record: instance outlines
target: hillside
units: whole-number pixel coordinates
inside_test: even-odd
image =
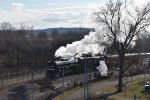
[[[95,29],[93,28],[80,28],[82,27],[76,28],[77,27],[73,28],[65,28],[62,27],[58,28],[52,28],[42,29],[38,29],[33,31],[36,36],[39,32],[43,31],[49,34],[50,34],[54,31],[56,31],[60,33],[73,32],[79,32],[84,31],[82,32],[89,31],[95,31]]]

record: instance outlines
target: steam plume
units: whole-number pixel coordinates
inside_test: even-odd
[[[65,47],[63,46],[58,49],[55,53],[55,56],[67,56],[65,55],[70,56],[72,56],[77,53],[79,53],[80,56],[82,53],[92,53],[93,55],[98,53],[101,52],[102,52],[102,48],[100,49],[99,43],[96,42],[98,42],[97,39],[97,33],[95,32],[90,32],[89,35],[84,36],[84,38],[82,40],[73,42],[72,44],[67,44],[67,46]]]
[[[107,76],[107,72],[108,70],[107,65],[106,65],[104,60],[100,60],[99,65],[97,68],[99,71],[102,77],[103,76]]]

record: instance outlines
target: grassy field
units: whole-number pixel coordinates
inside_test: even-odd
[[[54,100],[64,100],[64,98],[72,94],[72,93],[77,92],[80,88],[81,87],[76,87],[78,88],[75,88],[69,91],[65,91],[64,94],[62,94],[54,98]]]
[[[150,81],[150,79],[145,79],[147,80],[138,80],[129,82],[125,85],[124,86],[123,92],[121,93],[114,94],[109,97],[110,98],[106,100],[112,100],[110,99],[115,100],[133,100],[135,95],[136,95],[137,99],[138,100],[150,100],[150,97],[148,95],[144,95],[144,84],[146,81]],[[104,93],[112,93],[116,91],[116,87],[114,86],[112,87],[110,87],[104,90]],[[100,93],[99,95],[101,95]]]

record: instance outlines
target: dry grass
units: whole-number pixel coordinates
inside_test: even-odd
[[[132,81],[131,84],[127,84],[125,88],[124,86],[124,91],[120,93],[115,94],[110,96],[109,98],[117,98],[114,100],[132,100],[130,99],[134,100],[133,99],[136,94],[137,100],[149,100],[150,98],[146,95],[144,95],[143,91],[145,80],[141,81],[137,82],[139,81]],[[115,86],[111,86],[113,87],[110,87],[104,90],[103,94],[104,94],[107,93],[105,94],[111,93],[116,91],[116,90]],[[98,96],[98,95],[101,96],[102,94],[101,95],[99,91],[99,94],[94,94]]]

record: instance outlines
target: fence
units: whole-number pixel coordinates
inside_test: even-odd
[[[46,71],[44,70],[38,70],[36,71],[32,71],[24,72],[20,72],[8,74],[4,76],[1,75],[0,78],[0,87],[3,88],[3,87],[15,84],[20,83],[31,81],[33,79],[35,79],[36,81],[36,79],[44,77]]]
[[[61,85],[57,87],[52,91],[51,90],[46,92],[47,93],[44,93],[40,96],[36,98],[33,99],[36,100],[53,100],[51,99],[62,93],[65,91],[68,91],[69,90],[80,86],[81,88],[84,84],[84,78],[79,78],[81,79],[76,79],[72,81],[68,82],[67,82],[63,85],[65,86]],[[89,82],[94,79],[90,73],[87,77],[87,82]]]

